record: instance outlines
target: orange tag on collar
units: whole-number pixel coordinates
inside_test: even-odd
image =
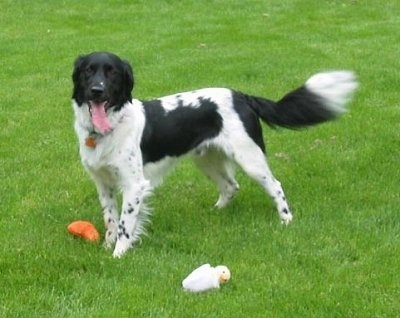
[[[86,138],[85,143],[86,146],[91,148],[95,148],[96,146],[96,141],[94,137],[89,136],[89,137]]]

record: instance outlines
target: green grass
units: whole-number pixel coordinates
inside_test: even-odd
[[[1,137],[0,158],[1,211],[0,226],[0,317],[395,317],[400,311],[400,279],[398,275],[400,246],[399,191],[400,115],[399,70],[400,6],[397,1],[316,1],[310,0],[228,1],[21,1],[2,0],[0,14],[1,69],[0,110]],[[277,99],[315,72],[328,69],[353,69],[358,73],[361,86],[348,114],[338,121],[303,131],[265,130],[269,161],[275,175],[282,182],[295,217],[290,227],[281,226],[272,203],[254,183],[239,173],[241,190],[230,206],[217,213],[212,207],[217,197],[214,187],[188,161],[180,166],[156,192],[151,201],[154,216],[142,244],[117,261],[99,244],[92,244],[70,237],[65,227],[75,219],[89,219],[104,233],[97,196],[93,185],[80,165],[70,103],[72,65],[76,56],[93,50],[110,50],[132,62],[136,77],[135,97],[144,99],[207,86],[223,86]],[[192,269],[205,262],[229,265],[233,278],[221,290],[203,294],[187,294],[181,290],[181,281]]]

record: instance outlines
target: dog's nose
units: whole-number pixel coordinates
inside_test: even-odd
[[[91,88],[91,92],[96,95],[99,95],[103,93],[104,91],[104,86],[100,85],[95,85]]]

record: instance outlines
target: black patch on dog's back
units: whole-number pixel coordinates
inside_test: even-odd
[[[177,108],[167,111],[163,108],[160,100],[147,101],[143,102],[145,111],[146,121],[141,143],[141,148],[143,156],[143,163],[155,162],[166,156],[176,157],[186,153],[193,149],[205,140],[215,137],[222,130],[223,120],[217,109],[217,105],[209,99],[199,98],[199,102],[200,106],[194,106],[186,104],[177,96]]]

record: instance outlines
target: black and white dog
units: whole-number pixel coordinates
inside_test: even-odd
[[[105,245],[111,248],[116,242],[113,257],[120,257],[138,240],[148,215],[144,200],[162,180],[163,175],[185,154],[190,154],[197,165],[218,187],[219,195],[216,207],[221,208],[228,204],[239,187],[234,176],[234,166],[238,165],[247,174],[262,186],[275,202],[281,220],[286,224],[293,219],[280,183],[272,174],[264,155],[265,150],[260,119],[271,126],[281,126],[291,128],[303,127],[320,123],[333,119],[345,111],[345,106],[357,86],[354,74],[349,71],[338,71],[319,73],[308,79],[304,85],[290,92],[277,102],[224,88],[208,88],[172,95],[149,101],[132,100],[131,92],[135,81],[130,64],[112,53],[95,52],[76,59],[72,76],[73,82],[72,104],[75,115],[75,130],[78,136],[82,163],[96,184],[106,226]],[[118,191],[122,191],[122,211],[119,217],[116,196]]]

